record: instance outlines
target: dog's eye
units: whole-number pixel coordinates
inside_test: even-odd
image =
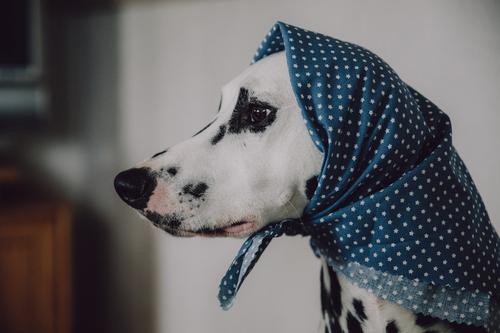
[[[249,105],[249,113],[250,122],[253,124],[259,124],[265,121],[269,115],[270,115],[272,110],[268,107],[257,105]]]
[[[238,96],[238,99],[228,125],[227,133],[240,133],[246,131],[254,133],[259,133],[264,131],[275,121],[278,108],[265,101],[259,100],[255,97],[251,97],[248,90],[242,87]]]

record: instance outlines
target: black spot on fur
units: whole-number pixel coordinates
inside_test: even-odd
[[[325,315],[324,321],[329,323],[329,325],[325,325],[325,333],[344,333],[344,330],[341,328],[340,323],[338,319],[330,316],[329,321],[328,320]]]
[[[221,125],[220,127],[219,125],[219,129],[216,135],[211,139],[211,143],[212,145],[216,145],[218,142],[222,140],[225,135],[226,131],[226,127],[225,125]]]
[[[178,170],[178,168],[172,167],[171,167],[166,170],[169,175],[174,176],[177,174]]]
[[[332,329],[332,333],[337,333],[335,332],[344,333],[344,331],[341,326],[340,328],[340,323],[337,318],[332,318],[332,322],[331,322],[330,326]]]
[[[386,333],[399,333],[399,329],[395,321],[393,320],[388,323],[386,327]]]
[[[206,125],[200,130],[193,135],[193,137],[196,136],[206,130],[209,126],[213,124],[217,118],[214,119]]]
[[[329,333],[335,333],[339,332],[340,333],[344,333],[343,329],[341,328],[339,320],[336,318],[332,317],[330,322],[331,332]]]
[[[315,191],[318,185],[318,182],[317,177],[319,176],[313,176],[306,181],[305,193],[308,200],[310,200],[314,194]]]
[[[199,198],[203,196],[208,188],[207,184],[203,182],[201,182],[195,185],[193,184],[188,184],[183,187],[183,193],[191,195],[196,198]]]
[[[328,275],[330,278],[329,284],[330,286],[330,291],[326,290],[326,285],[324,279],[323,268],[322,266],[321,273],[321,277],[320,281],[321,285],[321,300],[323,312],[327,312],[331,318],[332,317],[339,318],[341,314],[342,310],[341,293],[341,288],[338,279],[337,274],[330,268],[328,268]]]
[[[167,149],[164,150],[159,152],[153,155],[152,158],[154,158],[164,154],[169,150]]]
[[[173,229],[177,228],[181,225],[182,221],[182,219],[178,216],[174,214],[161,215],[155,212],[151,212],[149,211],[145,213],[146,218],[147,218],[152,221],[155,226],[162,228]]]
[[[367,318],[365,311],[364,306],[361,300],[355,299],[353,299],[353,306],[359,319],[362,321],[366,320]]]
[[[173,228],[176,228],[180,226],[182,222],[182,221],[178,216],[174,215],[170,215],[165,218],[165,220],[166,224]]]
[[[276,117],[277,108],[264,101],[259,100],[256,98],[251,97],[247,89],[241,86],[238,99],[228,124],[229,124],[228,131],[230,133],[240,133],[244,131],[249,131],[255,133],[263,132],[269,126],[273,123]],[[266,112],[266,116],[259,120],[255,120],[253,116],[258,111]]]
[[[427,330],[422,333],[440,333],[438,331],[432,330]],[[461,333],[460,331],[459,333]]]
[[[248,106],[248,98],[249,94],[247,89],[242,87],[239,92],[238,99],[230,119],[229,122],[229,133],[241,133],[241,117],[242,113],[244,113]]]
[[[351,333],[363,333],[363,331],[361,327],[361,323],[353,316],[351,312],[348,312],[347,317],[347,324],[348,332]]]
[[[337,275],[333,270],[329,268],[330,282],[330,296],[333,304],[333,308],[335,312],[339,317],[342,311],[341,289],[341,288]]]
[[[342,333],[344,332],[340,326],[339,318],[333,309],[331,296],[325,288],[325,284],[323,272],[323,266],[320,272],[321,296],[321,303],[322,311],[325,322],[329,322],[328,323],[325,328],[325,333]]]
[[[331,308],[331,304],[330,300],[329,295],[325,287],[324,276],[323,271],[323,267],[321,267],[320,274],[320,280],[321,304],[322,312],[325,313],[325,312],[329,314],[333,313],[333,309]]]
[[[416,317],[415,323],[420,326],[425,328],[429,327],[438,322],[438,319],[434,318],[433,317],[421,314],[417,314]]]

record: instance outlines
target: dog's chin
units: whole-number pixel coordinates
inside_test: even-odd
[[[242,238],[248,236],[253,233],[259,228],[258,224],[254,221],[249,221],[243,220],[228,224],[224,226],[208,228],[208,227],[201,228],[193,234],[204,237],[221,237]]]
[[[263,226],[255,216],[248,216],[239,220],[234,220],[213,225],[206,225],[198,227],[188,227],[190,224],[180,213],[160,214],[150,211],[141,211],[140,215],[146,219],[156,227],[176,237],[192,237],[196,236],[207,237],[221,237],[242,238],[250,235]]]
[[[239,221],[237,222],[231,223],[224,226],[216,227],[203,227],[198,229],[194,231],[193,230],[183,229],[182,227],[176,228],[172,228],[164,225],[162,226],[156,225],[157,227],[174,236],[179,237],[192,237],[196,236],[212,238],[218,237],[223,238],[223,237],[232,238],[243,238],[248,236],[255,232],[259,228],[256,222],[250,221]]]

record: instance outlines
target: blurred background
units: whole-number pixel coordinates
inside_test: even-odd
[[[60,332],[180,333],[197,332],[315,332],[320,320],[318,265],[304,238],[282,238],[273,242],[242,289],[234,307],[227,313],[219,308],[216,298],[218,283],[240,245],[242,240],[176,239],[154,229],[123,204],[114,193],[112,183],[115,173],[193,134],[211,119],[217,108],[220,87],[246,67],[258,44],[277,19],[365,46],[385,59],[405,80],[448,113],[454,127],[454,143],[471,172],[495,226],[500,230],[500,129],[500,2],[492,0],[471,1],[457,0],[425,1],[279,0],[166,0],[162,1],[130,0],[2,0],[0,4],[0,332]]]

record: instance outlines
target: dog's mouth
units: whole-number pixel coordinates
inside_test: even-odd
[[[183,228],[182,223],[183,219],[182,216],[172,214],[170,215],[161,215],[150,212],[141,212],[144,217],[151,221],[153,225],[175,236],[184,237],[202,236],[203,237],[233,237],[238,238],[246,236],[257,229],[258,224],[254,218],[250,217],[232,222],[226,223],[221,226],[204,226],[195,230],[191,229]]]
[[[209,237],[242,237],[247,235],[256,229],[256,222],[243,220],[244,221],[239,221],[229,224],[225,226],[214,228],[207,228],[209,227],[202,228],[192,233],[200,236]]]

